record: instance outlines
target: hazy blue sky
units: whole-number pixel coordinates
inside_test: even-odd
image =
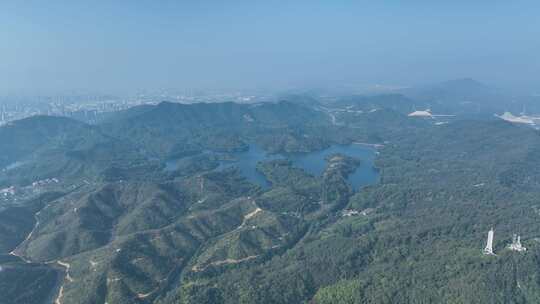
[[[296,86],[334,85],[343,83],[408,85],[464,77],[469,77],[500,86],[540,92],[540,1],[499,0],[409,1],[314,1],[166,1],[162,0],[142,1],[6,1],[0,3],[0,92],[16,90],[59,90],[70,89],[127,90],[169,88],[275,88]]]

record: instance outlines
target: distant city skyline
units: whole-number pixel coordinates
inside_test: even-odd
[[[107,93],[168,89],[271,89],[375,85],[406,86],[431,83],[457,78],[470,77],[494,86],[538,95],[540,79],[540,21],[536,16],[540,6],[537,1],[455,1],[447,2],[414,0],[405,2],[391,1],[236,1],[230,2],[186,1],[4,1],[0,6],[0,37],[2,44],[0,51],[0,94],[23,92],[48,94],[76,90]]]

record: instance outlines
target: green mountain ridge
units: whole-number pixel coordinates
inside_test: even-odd
[[[185,105],[166,103],[121,112],[95,127],[60,117],[35,117],[0,128],[0,138],[15,140],[14,147],[1,146],[0,151],[6,151],[3,163],[24,162],[19,166],[0,173],[0,189],[13,185],[15,194],[4,194],[0,199],[0,303],[49,303],[51,299],[63,304],[124,303],[159,304],[202,303],[536,303],[540,298],[539,269],[540,209],[540,135],[537,130],[497,120],[464,120],[459,118],[442,125],[406,116],[411,100],[398,95],[372,98],[354,96],[335,107],[354,105],[356,113],[341,113],[333,120],[327,105],[289,102],[250,105],[229,103]],[[251,183],[236,167],[216,169],[220,161],[210,151],[225,159],[254,142],[268,152],[316,151],[333,144],[346,144],[354,142],[383,143],[376,150],[375,165],[380,172],[379,182],[355,191],[346,179],[364,161],[342,154],[328,155],[322,175],[312,175],[285,158],[259,162],[256,169],[271,183],[267,189]],[[494,256],[482,255],[488,228],[495,227]],[[526,252],[514,252],[506,249],[513,233],[520,233]],[[165,171],[166,161],[172,157],[180,159],[177,168]],[[20,285],[34,287],[22,292]],[[45,180],[55,177],[58,183]]]

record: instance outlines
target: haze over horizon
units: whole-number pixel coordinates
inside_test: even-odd
[[[69,1],[4,0],[0,2],[0,219],[0,304],[291,304],[400,304],[421,303],[540,304],[540,18],[540,2],[528,0],[434,0],[335,0],[259,1],[115,0]]]
[[[131,91],[143,89],[178,88],[216,89],[229,88],[257,88],[274,89],[352,84],[412,85],[468,77],[500,87],[531,93],[538,93],[540,62],[540,20],[536,17],[540,4],[532,1],[487,1],[440,3],[425,1],[410,1],[404,4],[393,1],[370,2],[366,1],[296,1],[292,3],[280,1],[255,2],[251,1],[186,3],[177,1],[97,1],[88,3],[65,1],[11,1],[0,6],[0,17],[4,25],[0,29],[2,44],[0,51],[0,93],[35,91],[55,92],[77,89],[105,91]]]

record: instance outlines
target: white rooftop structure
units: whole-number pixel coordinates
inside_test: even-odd
[[[526,116],[524,115],[520,116],[516,116],[509,112],[506,112],[501,115],[495,115],[499,118],[509,122],[516,123],[527,124],[534,125],[535,123],[532,117]]]
[[[427,109],[423,111],[415,111],[411,113],[408,114],[409,117],[432,117],[431,110],[429,109]]]

